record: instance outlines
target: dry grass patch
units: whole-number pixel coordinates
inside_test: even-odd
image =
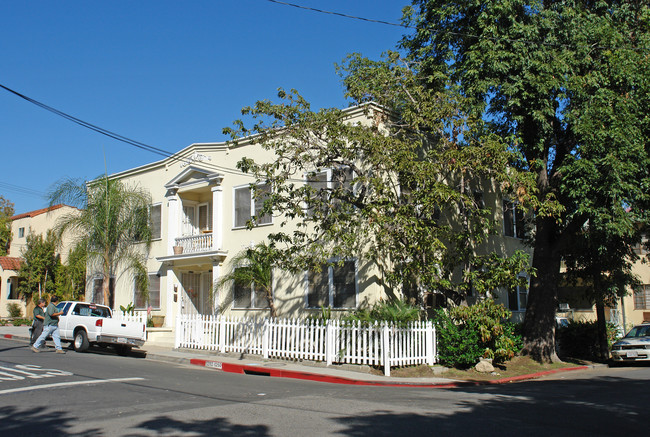
[[[580,364],[565,362],[546,364],[541,364],[528,357],[516,357],[507,362],[495,365],[495,372],[490,374],[477,372],[473,367],[466,370],[454,369],[448,369],[442,373],[436,372],[428,366],[424,365],[396,368],[391,368],[391,377],[397,377],[412,378],[441,377],[460,380],[475,380],[479,381],[494,380],[532,374],[545,371],[580,366]],[[373,373],[379,374],[383,374],[382,369],[374,369]]]

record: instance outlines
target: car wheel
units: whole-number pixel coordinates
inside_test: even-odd
[[[116,350],[119,355],[122,356],[128,356],[130,353],[132,348],[129,346],[125,346],[119,345],[121,346],[116,346]]]
[[[86,351],[89,347],[89,342],[85,330],[81,329],[75,333],[73,344],[76,352],[82,352]]]

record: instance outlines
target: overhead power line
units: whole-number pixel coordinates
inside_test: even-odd
[[[26,195],[42,198],[46,196],[45,192],[38,191],[33,189],[12,184],[5,182],[0,182],[0,189],[14,192]]]
[[[382,20],[371,19],[358,16],[355,16],[337,12],[320,9],[276,0],[266,0],[273,3],[274,3],[297,8],[311,11],[325,14],[334,15],[346,18],[354,19],[363,21],[381,24],[409,28],[415,28],[410,26],[398,23],[395,23]]]
[[[443,34],[466,38],[470,38],[478,40],[484,39],[496,42],[521,43],[539,45],[551,47],[562,47],[566,48],[587,47],[591,49],[606,50],[616,50],[623,49],[637,51],[649,51],[650,47],[601,46],[586,44],[575,45],[567,44],[552,43],[545,41],[536,41],[519,38],[514,38],[496,37],[455,32],[444,32],[433,28],[429,30],[434,34]],[[373,19],[310,7],[293,3],[276,0],[266,0],[266,1],[277,4],[301,9],[319,13],[337,16],[374,23],[393,26],[402,27],[408,29],[417,29],[417,27],[405,24]]]
[[[173,153],[133,140],[116,133],[107,130],[87,122],[61,111],[56,109],[0,84],[0,87],[13,94],[35,105],[75,123],[99,133],[134,146],[147,151],[161,155],[166,157],[175,155]]]
[[[27,96],[8,87],[0,84],[1,88],[35,105],[75,123],[81,126],[92,130],[101,134],[149,152],[157,154],[167,158],[173,158],[186,163],[191,164],[189,160],[175,153],[137,141],[87,122],[43,103]],[[216,170],[224,173],[255,178],[256,176],[242,171],[238,169],[222,166],[206,162],[202,162],[202,166]],[[7,186],[6,188],[16,191],[21,191],[23,194],[43,196],[43,194],[34,190],[30,193],[26,191],[30,189],[14,186],[11,188]],[[304,182],[304,180],[290,178],[289,181],[300,182]]]
[[[21,98],[39,107],[84,127],[106,136],[152,153],[168,158],[174,158],[180,161],[190,163],[187,159],[181,157],[176,153],[172,152],[134,140],[85,121],[59,110],[27,96],[4,85],[0,84],[0,88],[4,89],[12,94]],[[203,163],[203,165],[226,173],[241,175],[252,176],[249,174],[239,170],[208,163]]]

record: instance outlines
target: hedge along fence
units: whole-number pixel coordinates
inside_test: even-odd
[[[329,365],[336,363],[364,364],[384,367],[385,376],[390,376],[390,367],[421,364],[434,365],[437,361],[436,330],[431,321],[391,324],[386,322],[369,324],[359,321],[233,318],[221,316],[178,315],[176,327],[175,347],[211,350],[222,353],[231,352],[259,355],[265,358],[280,358],[322,361]]]

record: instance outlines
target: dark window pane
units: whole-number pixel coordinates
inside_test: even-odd
[[[309,271],[308,276],[308,307],[329,307],[329,276],[327,267],[324,265],[320,272],[313,271]]]
[[[160,308],[160,282],[161,278],[157,275],[150,275],[149,278],[150,283],[149,286],[149,305],[155,308]]]
[[[246,226],[247,221],[251,219],[251,192],[249,187],[243,187],[235,190],[235,227],[241,227]]]
[[[518,206],[515,208],[516,228],[516,234],[517,238],[525,238],[525,230],[524,213],[523,208],[522,208]]]
[[[267,297],[266,292],[260,288],[256,288],[254,292],[254,307],[257,308],[267,308],[269,307],[269,303]]]
[[[310,194],[310,198],[307,199],[308,207],[307,215],[313,216],[313,210],[315,203],[314,201],[310,202],[310,199],[320,199],[325,200],[328,196],[328,189],[327,172],[320,172],[312,175],[308,175],[308,185],[312,188],[314,192]]]
[[[256,219],[256,224],[266,224],[271,223],[273,217],[269,214],[261,215],[261,211],[264,205],[265,200],[268,198],[271,192],[271,188],[269,184],[263,184],[257,186],[255,192],[254,206]]]
[[[527,305],[527,299],[528,289],[525,287],[519,287],[518,292],[519,290],[519,310],[525,310]]]
[[[246,282],[246,283],[239,281],[235,281],[234,288],[234,308],[251,308],[251,287],[250,283]]]
[[[517,291],[518,290],[514,289],[509,291],[508,296],[508,306],[509,310],[514,311],[518,311],[519,309],[518,302]]]
[[[152,239],[161,239],[161,205],[155,205],[151,207],[151,221]]]
[[[504,235],[506,236],[515,237],[514,230],[514,206],[511,202],[503,200],[503,205],[504,227]]]
[[[333,272],[333,284],[334,294],[333,299],[335,308],[352,308],[356,307],[355,267],[355,261],[345,261],[342,266],[336,265],[332,266]]]
[[[207,231],[212,230],[212,212],[210,204],[206,204],[198,206],[199,231]]]

